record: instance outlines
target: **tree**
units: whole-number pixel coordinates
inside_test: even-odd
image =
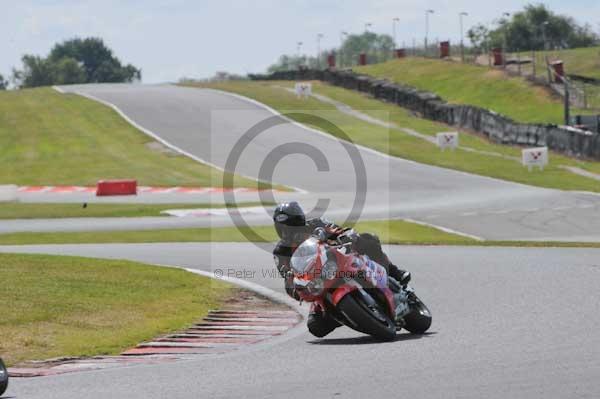
[[[38,56],[30,55],[25,55],[22,57],[23,69],[21,70],[13,70],[14,81],[17,82],[19,87],[29,87],[46,86],[54,84],[54,71],[50,62],[47,60]]]
[[[479,48],[502,47],[506,46],[508,51],[527,50],[536,50],[587,47],[600,43],[600,38],[589,25],[579,25],[572,17],[555,14],[543,4],[529,4],[521,11],[516,13],[509,19],[500,19],[496,21],[496,28],[489,30],[483,25],[479,24],[469,30],[468,35],[474,46]]]
[[[359,54],[363,53],[367,54],[370,62],[382,62],[391,58],[394,47],[393,39],[388,35],[380,35],[370,32],[365,32],[361,34],[355,34],[349,35],[343,43],[338,53],[342,53],[340,61],[345,65],[356,65],[358,62]]]
[[[78,61],[72,58],[66,57],[60,59],[56,62],[52,63],[53,70],[52,75],[53,84],[69,84],[86,83],[86,76],[85,71]]]
[[[141,79],[141,70],[130,64],[123,66],[120,61],[104,43],[101,38],[91,38],[81,39],[77,38],[59,43],[54,46],[47,58],[31,55],[26,55],[22,57],[23,69],[13,71],[13,78],[19,87],[32,87],[57,84],[90,83],[105,82],[130,82]]]
[[[0,90],[6,90],[8,86],[8,80],[7,82],[1,73],[0,76]]]
[[[380,35],[370,32],[366,32],[362,34],[348,36],[342,44],[341,48],[337,50],[325,50],[321,52],[319,60],[317,57],[308,57],[304,55],[281,55],[276,63],[269,66],[268,70],[269,74],[278,71],[292,70],[297,69],[301,66],[305,66],[311,68],[324,68],[327,64],[327,58],[328,54],[333,52],[339,57],[337,61],[339,65],[354,65],[358,64],[359,53],[366,53],[369,58],[369,62],[381,62],[387,60],[392,57],[392,53],[394,46],[393,39],[388,35]]]

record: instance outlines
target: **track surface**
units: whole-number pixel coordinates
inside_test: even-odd
[[[533,240],[600,241],[600,196],[535,188],[393,158],[365,149],[359,149],[360,157],[366,168],[367,196],[362,218],[413,218],[488,239],[508,240],[523,239]],[[115,105],[134,122],[151,131],[169,143],[195,156],[224,168],[235,144],[254,124],[273,116],[272,112],[254,103],[221,92],[164,85],[156,86],[132,85],[86,85],[62,87],[65,91],[81,93]],[[352,162],[343,146],[329,135],[321,134],[290,123],[269,129],[251,141],[241,155],[236,172],[257,177],[261,166],[270,153],[283,157],[278,163],[272,180],[276,183],[297,187],[310,194],[292,194],[310,207],[319,197],[331,200],[326,215],[338,221],[345,220],[356,194],[355,174]],[[201,226],[212,225],[231,225],[229,217],[212,217],[193,221],[176,221],[140,219],[114,220],[64,220],[12,221],[2,224],[0,232],[108,229],[124,229],[170,227],[174,224]],[[304,154],[286,155],[282,146],[290,143],[307,143],[323,152],[328,171],[318,172],[313,160]],[[270,222],[267,212],[252,223]]]
[[[324,340],[315,339],[307,332],[290,336],[289,340],[222,357],[209,357],[166,365],[141,366],[25,380],[13,379],[8,395],[18,398],[192,398],[280,398],[332,397],[499,398],[591,398],[600,396],[600,336],[597,332],[600,324],[598,288],[600,284],[600,250],[433,247],[392,247],[387,250],[392,257],[412,271],[417,292],[432,310],[434,321],[430,334],[420,338],[402,333],[394,343],[378,343],[346,328],[340,328]],[[281,291],[282,280],[261,276],[272,270],[270,255],[250,244],[213,244],[80,245],[60,246],[0,247],[1,252],[34,252],[121,258],[210,270],[219,269],[256,272],[253,282]]]

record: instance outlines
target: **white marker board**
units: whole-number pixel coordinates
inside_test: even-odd
[[[441,132],[436,135],[437,139],[437,144],[440,149],[445,150],[447,147],[453,150],[457,148],[459,144],[459,132]]]
[[[531,171],[534,167],[538,167],[542,171],[546,165],[548,165],[549,160],[547,147],[541,147],[537,148],[526,149],[522,150],[522,161],[523,165],[527,167]]]
[[[307,82],[297,82],[295,85],[295,91],[296,95],[300,98],[306,98],[312,94],[312,84]]]

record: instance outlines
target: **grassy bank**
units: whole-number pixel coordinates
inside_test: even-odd
[[[9,365],[26,360],[45,359],[62,356],[112,355],[163,333],[180,329],[203,317],[209,309],[217,307],[230,293],[227,285],[180,270],[150,266],[132,262],[88,259],[84,258],[37,255],[0,254],[0,279],[3,283],[2,298],[5,303],[0,321],[0,354]]]
[[[462,150],[441,152],[431,143],[409,135],[400,130],[392,130],[360,120],[337,110],[335,106],[312,98],[303,100],[278,86],[291,87],[291,82],[270,82],[228,82],[200,85],[237,93],[252,98],[268,105],[283,113],[301,111],[306,114],[320,116],[334,124],[342,130],[355,142],[395,156],[419,162],[530,185],[551,188],[600,192],[600,183],[592,179],[576,175],[560,168],[561,165],[575,166],[600,174],[600,163],[579,161],[555,154],[551,154],[551,164],[542,172],[537,171],[529,173],[517,160],[475,153]],[[355,109],[379,119],[387,119],[400,127],[412,129],[426,135],[433,135],[438,132],[452,130],[456,128],[415,117],[405,109],[370,98],[363,94],[313,81],[313,91],[344,103]],[[504,156],[520,158],[520,148],[493,144],[478,135],[462,132],[461,144],[478,150],[494,152]],[[336,131],[317,124],[315,127],[335,135]],[[307,123],[307,117],[297,116],[296,121]]]
[[[70,218],[93,217],[132,217],[155,216],[165,216],[162,211],[170,209],[197,209],[222,208],[228,206],[224,204],[212,204],[208,203],[194,204],[120,204],[98,203],[90,203],[84,208],[82,204],[74,203],[0,203],[0,219],[28,219],[51,218]],[[248,207],[262,205],[258,202],[237,203],[237,207]]]
[[[35,185],[93,185],[101,179],[136,178],[141,185],[162,186],[221,186],[223,175],[221,171],[176,154],[162,146],[131,126],[115,112],[109,108],[94,101],[72,94],[60,94],[50,88],[40,88],[15,91],[0,91],[0,184]],[[236,185],[243,187],[256,187],[256,183],[248,179],[236,178]]]
[[[562,124],[564,120],[562,103],[545,90],[530,83],[523,78],[517,77],[507,77],[503,71],[495,70],[482,66],[414,57],[409,57],[404,59],[398,59],[379,64],[370,65],[356,68],[357,72],[413,86],[423,90],[434,92],[450,103],[474,105],[506,115],[517,121],[527,123],[549,123]]]
[[[542,66],[546,65],[546,56],[551,60],[559,59],[563,61],[565,66],[565,72],[570,75],[572,74],[600,80],[600,47],[590,47],[586,48],[582,48],[551,51],[540,51],[536,52],[536,64]],[[520,57],[531,57],[531,52],[523,52]]]

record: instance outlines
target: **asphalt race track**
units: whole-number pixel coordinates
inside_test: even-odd
[[[302,326],[277,339],[222,356],[207,355],[191,361],[103,370],[31,379],[12,379],[7,396],[18,398],[230,398],[412,397],[417,398],[594,398],[600,396],[600,296],[600,249],[453,247],[392,247],[387,249],[392,259],[412,272],[414,287],[433,313],[434,322],[429,334],[420,337],[402,333],[394,343],[378,343],[347,328],[340,328],[325,339],[315,339]],[[300,189],[276,198],[297,198],[310,209],[321,197],[330,200],[326,215],[341,223],[347,217],[359,187],[356,183],[355,160],[365,164],[366,202],[360,218],[410,218],[487,239],[519,240],[600,241],[600,195],[541,189],[410,162],[362,148],[350,158],[344,146],[329,136],[285,122],[252,139],[240,154],[237,172],[253,177],[266,176],[275,164],[272,181]],[[257,104],[220,92],[163,85],[91,85],[63,87],[65,91],[78,92],[115,105],[132,121],[193,156],[224,168],[236,142],[253,126],[275,115]],[[243,278],[280,293],[284,285],[275,272],[268,246],[261,248],[251,243],[168,244],[2,246],[0,252],[46,253],[135,260],[156,264],[193,268]],[[202,218],[133,218],[2,221],[0,231],[65,231],[232,225],[227,215]],[[269,214],[248,217],[249,223],[269,223]],[[322,152],[320,173],[311,158],[316,148]],[[306,149],[305,154],[288,154],[289,146]],[[323,204],[314,213],[326,210]]]
[[[283,198],[296,197],[311,209],[320,197],[329,201],[329,207],[320,206],[315,213],[325,212],[327,216],[341,222],[348,216],[357,192],[366,192],[365,204],[361,216],[363,220],[377,218],[411,218],[487,239],[518,240],[600,241],[600,195],[536,188],[426,165],[391,157],[363,148],[350,157],[344,146],[331,136],[313,131],[291,123],[284,123],[268,129],[250,141],[242,151],[233,151],[237,142],[255,125],[274,116],[273,112],[245,99],[216,91],[161,85],[107,85],[62,86],[63,91],[80,93],[114,105],[133,122],[191,155],[221,167],[226,167],[228,157],[239,158],[237,172],[249,176],[258,177],[263,166],[267,177],[273,168],[272,181],[301,189],[305,193],[285,194]],[[20,220],[3,223],[2,232],[21,231],[71,231],[95,229],[129,229],[183,226],[231,225],[230,217],[224,216],[191,221],[138,218],[95,220]],[[361,188],[357,182],[355,165],[363,163],[366,177],[359,180],[367,185]],[[266,212],[250,221],[254,223],[269,223],[269,217]],[[296,149],[303,145],[306,152],[289,154],[290,144]],[[315,164],[314,151],[321,152],[319,173]],[[276,117],[271,120],[275,123],[283,119]]]
[[[17,398],[190,398],[252,398],[403,397],[426,398],[592,398],[600,395],[600,324],[598,288],[600,284],[600,249],[554,249],[431,247],[392,247],[387,250],[393,259],[413,272],[415,289],[432,310],[434,321],[430,334],[422,337],[401,333],[395,343],[379,343],[343,327],[321,341],[302,331],[287,335],[281,340],[228,355],[162,365],[141,366],[31,379],[12,379],[8,395]],[[256,271],[254,282],[282,292],[282,281],[278,278],[261,277],[272,269],[270,255],[251,244],[137,244],[0,247],[2,252],[34,252],[121,258],[210,270]]]

